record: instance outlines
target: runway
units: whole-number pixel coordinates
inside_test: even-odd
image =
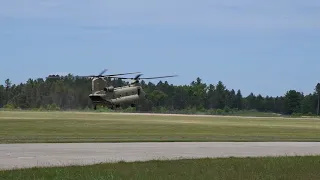
[[[233,142],[172,142],[164,143],[160,143],[66,143],[56,144],[52,143],[48,144],[0,144],[0,169],[25,168],[45,166],[83,165],[88,164],[92,164],[101,162],[130,161],[143,161],[155,159],[171,159],[184,158],[227,157],[233,156],[236,157],[274,156],[311,155],[320,155],[320,142]]]

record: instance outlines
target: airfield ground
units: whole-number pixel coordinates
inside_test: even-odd
[[[320,141],[320,119],[312,118],[300,118],[260,117],[256,118],[250,117],[234,117],[214,116],[162,115],[106,113],[70,112],[40,112],[0,111],[0,143],[69,142],[142,142],[151,141],[155,142],[170,141],[273,141]]]
[[[121,157],[133,157],[133,160],[147,160],[149,156],[161,155],[165,158],[172,158],[180,154],[187,158],[192,156],[196,158],[206,157],[240,156],[295,155],[320,155],[320,143],[296,142],[292,141],[320,141],[320,119],[313,118],[247,117],[206,116],[133,114],[73,112],[35,112],[13,111],[0,111],[0,157],[2,167],[15,165],[29,167],[28,162],[41,159],[47,162],[53,162],[61,160],[65,162],[77,159],[100,156],[100,160],[106,155]],[[214,159],[180,160],[120,163],[75,167],[36,168],[18,170],[0,171],[0,179],[141,179],[275,179],[320,179],[320,156],[307,156],[303,157],[273,157]],[[169,145],[165,143],[154,144],[136,143],[88,144],[84,142],[140,142],[142,141],[186,141],[190,144],[176,143]],[[266,143],[225,143],[221,141],[263,141]],[[64,144],[41,144],[44,142],[64,142]],[[206,145],[195,141],[209,141]],[[272,143],[276,141],[283,141],[283,143]],[[118,149],[111,148],[118,145]],[[211,141],[220,141],[220,144]]]

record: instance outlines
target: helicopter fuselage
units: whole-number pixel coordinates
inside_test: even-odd
[[[139,100],[145,98],[145,93],[142,88],[141,86],[126,86],[114,88],[113,86],[111,86],[103,88],[103,90],[97,91],[89,95],[89,97],[91,100],[96,110],[96,105],[102,105],[107,106],[107,107],[112,109],[116,107],[120,107],[120,106],[125,104],[129,104],[133,107],[137,104]]]

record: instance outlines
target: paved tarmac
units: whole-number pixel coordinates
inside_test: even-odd
[[[311,155],[320,155],[320,142],[233,142],[174,142],[164,143],[87,143],[35,144],[0,144],[0,169],[25,168],[40,166],[55,166],[92,164],[101,162],[130,161],[143,161],[156,159],[198,158],[211,157],[228,157],[232,156],[237,157],[274,156]]]

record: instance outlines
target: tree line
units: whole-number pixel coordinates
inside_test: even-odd
[[[198,77],[188,85],[177,85],[169,84],[168,81],[160,81],[156,84],[149,82],[141,81],[140,83],[147,95],[147,99],[137,106],[136,110],[143,112],[161,111],[192,111],[196,112],[207,111],[214,113],[247,110],[254,110],[262,112],[270,112],[287,115],[294,114],[299,114],[312,115],[319,114],[319,104],[320,84],[318,83],[314,88],[314,92],[306,95],[295,90],[288,90],[284,95],[275,97],[269,96],[264,97],[259,94],[252,93],[245,97],[243,97],[240,89],[227,89],[226,85],[220,81],[216,84],[207,84],[202,82],[201,78]],[[86,78],[81,78],[70,74],[53,79],[45,79],[41,78],[35,79],[29,79],[24,83],[16,84],[12,84],[10,79],[5,80],[4,84],[0,86],[0,108],[41,109],[49,109],[51,108],[69,110],[76,109],[85,109],[92,108],[92,104],[88,96],[91,92],[91,80]],[[118,86],[126,85],[128,82],[117,79],[108,79],[109,85]]]

